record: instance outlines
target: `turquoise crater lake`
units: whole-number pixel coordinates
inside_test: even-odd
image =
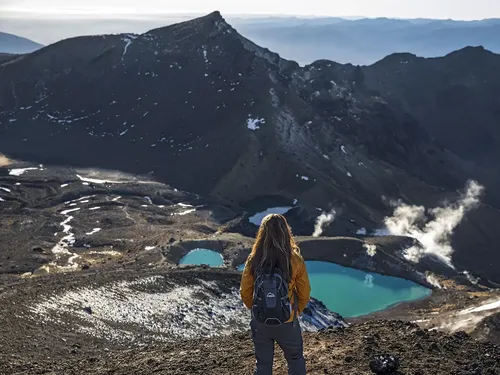
[[[184,265],[200,265],[205,264],[214,267],[224,266],[224,260],[221,254],[213,250],[205,249],[198,248],[191,251],[182,258],[179,262],[179,264]]]
[[[389,308],[399,303],[421,299],[427,297],[431,294],[430,290],[411,281],[400,278],[382,275],[375,273],[370,273],[332,263],[319,261],[306,261],[312,290],[311,295],[324,303],[329,310],[336,312],[347,318],[364,315]]]
[[[399,303],[417,300],[427,297],[431,294],[430,290],[411,281],[395,277],[387,276],[375,273],[370,273],[332,263],[320,261],[306,261],[309,276],[312,290],[311,295],[324,303],[327,308],[347,318],[360,316],[387,309]],[[238,269],[243,271],[244,265],[239,265]]]

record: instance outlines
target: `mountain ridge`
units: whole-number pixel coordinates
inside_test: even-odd
[[[455,196],[468,179],[483,177],[476,168],[448,150],[449,144],[439,145],[411,110],[398,103],[373,83],[389,74],[323,60],[303,68],[255,44],[239,34],[216,12],[197,20],[153,30],[138,36],[130,34],[87,37],[64,41],[0,66],[0,150],[10,157],[34,162],[117,169],[136,174],[149,174],[183,190],[216,197],[236,206],[263,196],[282,196],[290,202],[297,198],[305,204],[297,230],[301,234],[315,219],[317,206],[327,210],[337,206],[344,212],[326,233],[332,235],[352,235],[358,228],[353,223],[375,230],[391,212],[381,196],[400,198],[430,207]],[[464,255],[483,224],[466,224],[464,231],[470,239],[458,245]],[[472,271],[499,279],[485,257],[481,257]],[[494,208],[481,207],[476,219],[491,222],[497,213]],[[488,204],[496,206],[495,179],[487,184]],[[492,243],[498,234],[488,225],[486,243]],[[490,255],[489,244],[481,250]]]
[[[244,34],[258,43],[266,45],[286,57],[297,61],[303,65],[321,58],[362,65],[369,65],[394,52],[410,52],[420,56],[429,57],[442,56],[468,45],[475,46],[482,45],[495,52],[500,52],[500,47],[494,37],[498,32],[500,25],[496,20],[486,21],[466,22],[439,20],[405,20],[381,19],[370,19],[326,21],[304,20],[300,22],[294,20],[259,24],[259,22],[241,21],[238,26]]]

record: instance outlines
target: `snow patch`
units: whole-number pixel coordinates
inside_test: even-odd
[[[114,256],[121,256],[121,253],[117,251],[109,250],[105,250],[101,251],[89,251],[84,254],[89,255],[97,255]],[[84,245],[84,247],[90,248],[90,245]]]
[[[9,171],[9,175],[17,176],[21,176],[23,174],[27,171],[32,170],[44,170],[40,168],[28,167],[30,168],[22,168],[12,169]]]
[[[260,129],[260,124],[265,124],[265,120],[263,118],[259,119],[260,118],[252,119],[254,118],[251,118],[247,119],[247,128],[254,131]]]
[[[210,64],[209,63],[209,59],[208,61],[206,46],[204,46],[202,47],[203,51],[203,55],[206,65]]]
[[[286,206],[282,206],[284,207],[275,207],[269,208],[264,211],[257,213],[249,218],[250,223],[259,226],[264,218],[265,217],[270,214],[279,214],[283,215],[287,213],[292,207]]]
[[[90,232],[86,233],[86,235],[92,235],[101,231],[101,228],[95,228]]]
[[[183,216],[194,212],[196,211],[196,208],[192,208],[194,209],[190,209],[179,212],[174,214],[175,215]]]
[[[198,339],[202,337],[222,336],[247,331],[250,312],[243,306],[237,286],[223,291],[217,282],[196,278],[188,285],[178,285],[169,277],[155,275],[145,278],[140,278],[130,281],[118,281],[97,287],[93,286],[72,289],[62,293],[41,296],[28,309],[31,318],[37,322],[49,322],[60,325],[78,333],[117,343],[174,342],[180,339]],[[300,324],[305,331],[314,332],[327,327],[346,327],[347,325],[339,316],[328,311],[320,302],[312,301],[308,304],[309,309],[300,316]],[[136,330],[139,325],[142,330]]]
[[[118,181],[106,180],[96,179],[84,177],[78,174],[76,176],[82,181],[90,183],[101,184],[107,183],[112,184],[120,184],[127,183],[127,181]]]
[[[133,34],[127,34],[126,36],[122,37],[122,39],[125,43],[124,50],[123,52],[121,61],[123,62],[123,60],[127,52],[129,47],[132,43],[138,36]]]
[[[76,208],[67,210],[61,212],[62,215],[67,215],[69,213],[78,211],[82,208]]]
[[[476,307],[463,310],[459,313],[459,315],[463,315],[465,314],[481,312],[490,310],[499,309],[500,309],[500,300],[496,300],[498,301],[491,301],[486,304]]]
[[[74,244],[75,240],[75,234],[71,232],[72,226],[68,224],[74,219],[73,216],[67,216],[67,211],[71,212],[75,210],[68,210],[61,213],[68,217],[59,225],[63,227],[63,233],[67,234],[51,249],[52,253],[56,255],[56,259],[54,263],[49,264],[57,269],[65,270],[68,269],[76,269],[78,265],[75,261],[79,256],[71,252],[67,249]],[[66,266],[61,266],[57,265],[57,263],[63,255],[68,257]],[[50,269],[50,266],[45,269]]]

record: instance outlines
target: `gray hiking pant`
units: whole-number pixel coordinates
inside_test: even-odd
[[[303,343],[301,330],[299,322],[289,323],[274,327],[267,326],[252,319],[251,324],[251,330],[253,342],[255,347],[256,363],[255,375],[272,375],[275,343],[276,341],[283,351],[288,364],[288,375],[306,375],[306,369],[305,360],[303,354]]]

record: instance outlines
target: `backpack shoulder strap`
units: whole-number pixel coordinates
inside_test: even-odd
[[[293,296],[294,300],[293,305],[294,316],[293,325],[295,327],[298,321],[299,316],[298,309],[298,296],[296,291],[294,288],[293,292]]]

